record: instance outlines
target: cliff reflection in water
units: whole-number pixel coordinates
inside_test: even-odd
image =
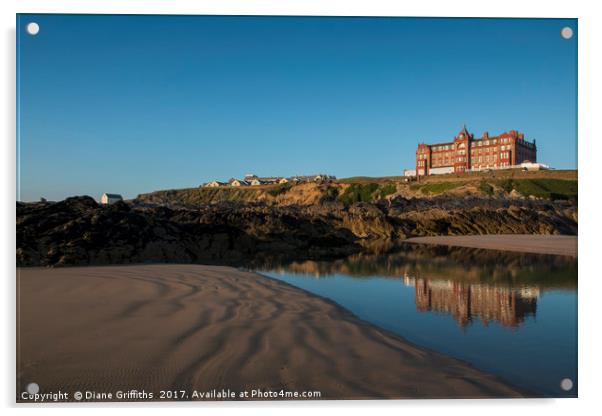
[[[517,328],[528,318],[536,316],[538,299],[545,290],[554,289],[576,290],[577,284],[577,260],[568,257],[517,253],[475,249],[432,246],[408,245],[399,250],[385,253],[371,254],[364,253],[333,261],[307,261],[276,264],[265,264],[255,269],[322,278],[341,275],[363,279],[374,277],[400,279],[404,284],[415,288],[415,302],[417,311],[450,314],[462,328],[479,319],[485,325],[495,321],[504,327]]]

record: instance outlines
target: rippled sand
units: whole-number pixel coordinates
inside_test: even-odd
[[[18,268],[18,394],[30,382],[39,383],[42,392],[92,390],[99,392],[135,389],[156,392],[162,389],[208,390],[224,388],[239,391],[255,389],[319,390],[323,399],[472,397],[517,397],[522,393],[508,385],[461,362],[421,348],[359,320],[338,305],[278,281],[227,267],[192,265],[139,265],[133,266],[84,267],[51,269]]]

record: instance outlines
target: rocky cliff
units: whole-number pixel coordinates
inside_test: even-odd
[[[295,204],[290,201],[222,202],[196,205],[176,204],[169,206],[162,200],[138,199],[127,203],[121,202],[108,207],[98,205],[91,197],[73,197],[60,202],[17,203],[17,266],[46,266],[156,262],[193,262],[243,264],[250,259],[275,256],[304,259],[314,259],[346,255],[401,241],[409,236],[513,233],[577,234],[577,200],[549,200],[541,199],[444,195],[420,199],[393,195],[370,202],[343,203],[336,198],[321,197],[313,203]]]

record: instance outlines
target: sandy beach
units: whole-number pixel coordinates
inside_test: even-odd
[[[487,249],[544,254],[561,255],[566,256],[577,257],[577,236],[559,235],[469,235],[467,236],[436,236],[418,237],[410,238],[404,241],[411,243],[416,243],[440,245]]]
[[[320,391],[322,399],[480,397],[519,397],[521,392],[496,378],[457,360],[420,348],[360,320],[338,305],[278,281],[227,267],[192,265],[139,265],[123,266],[58,268],[18,268],[18,393],[30,382],[39,383],[42,392],[63,390],[69,392],[89,390],[99,392],[136,389],[158,393],[162,388],[204,391],[215,389],[252,390]]]

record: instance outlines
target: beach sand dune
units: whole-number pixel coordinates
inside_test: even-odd
[[[63,390],[69,392],[89,390],[99,392],[136,389],[154,392],[155,398],[160,390],[179,389],[204,391],[223,388],[235,391],[254,390],[320,391],[323,399],[472,397],[519,397],[520,391],[460,361],[414,346],[399,338],[357,319],[344,309],[333,303],[272,279],[227,267],[192,265],[141,265],[135,266],[82,267],[52,269],[18,268],[18,395],[30,381],[38,383],[42,392]]]

